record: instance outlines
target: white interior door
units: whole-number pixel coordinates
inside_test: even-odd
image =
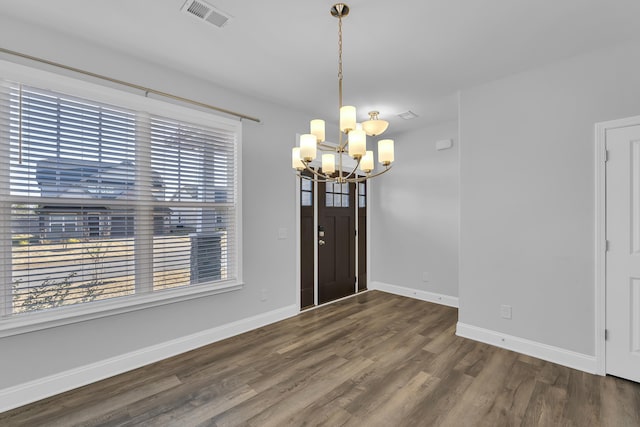
[[[606,167],[606,233],[609,246],[606,257],[606,325],[608,336],[606,343],[606,373],[640,382],[640,125],[636,125],[607,130],[606,143],[609,158]]]

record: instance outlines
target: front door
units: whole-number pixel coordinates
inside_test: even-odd
[[[606,233],[609,246],[606,256],[606,326],[608,333],[606,344],[606,373],[640,382],[640,125],[606,130],[606,143],[609,159],[606,165]]]
[[[355,193],[355,184],[323,182],[318,184],[318,300],[320,304],[350,295],[355,293],[356,285],[356,235],[355,220],[356,216]]]
[[[350,184],[314,183],[305,179],[300,179],[300,305],[303,309],[367,290],[367,244],[366,240],[367,214],[367,183]]]

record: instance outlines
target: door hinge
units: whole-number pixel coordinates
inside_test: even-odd
[[[609,336],[608,329],[605,329],[604,331],[604,335],[605,341],[608,340]]]
[[[605,240],[605,250],[606,252],[610,251],[610,242],[609,240]]]
[[[608,162],[609,161],[610,153],[609,155],[609,150],[605,150],[604,155],[604,162]]]

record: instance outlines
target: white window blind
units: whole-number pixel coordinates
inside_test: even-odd
[[[6,317],[117,298],[131,298],[177,288],[215,286],[237,279],[237,194],[236,161],[237,133],[233,127],[194,123],[116,106],[3,80],[0,87],[0,240],[3,271],[1,317]]]

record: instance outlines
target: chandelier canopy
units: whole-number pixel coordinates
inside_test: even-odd
[[[390,170],[394,157],[394,141],[390,139],[383,139],[378,141],[378,161],[385,168],[381,171],[374,174],[374,152],[366,149],[366,136],[377,136],[383,133],[388,128],[388,122],[380,119],[378,110],[369,112],[369,120],[357,124],[356,115],[356,108],[352,106],[343,106],[342,38],[342,19],[348,15],[349,7],[343,3],[337,3],[331,9],[331,15],[338,18],[338,37],[339,41],[338,74],[339,118],[339,132],[337,145],[325,142],[325,121],[320,119],[310,120],[310,133],[300,135],[300,145],[292,149],[292,167],[297,170],[300,177],[320,182],[361,182],[380,175]],[[355,160],[355,165],[348,170],[344,170],[343,159],[345,153]],[[321,169],[312,165],[316,158],[318,150],[322,151],[321,162]],[[311,174],[302,174],[306,170]]]

